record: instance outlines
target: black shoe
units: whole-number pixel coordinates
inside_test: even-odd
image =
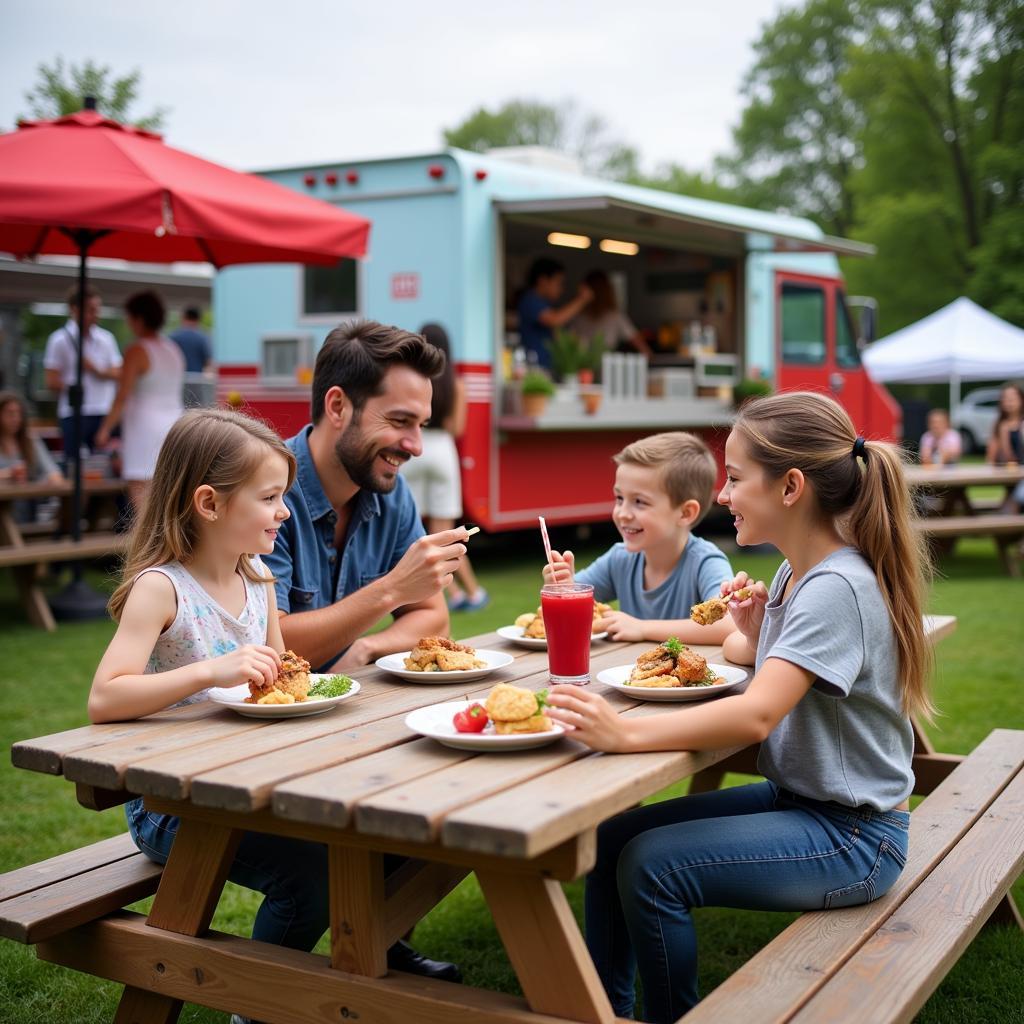
[[[400,940],[387,950],[387,964],[388,968],[434,979],[457,983],[461,983],[462,977],[459,967],[453,963],[429,959],[415,950],[407,943]]]

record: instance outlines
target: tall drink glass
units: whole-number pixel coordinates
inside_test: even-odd
[[[593,588],[590,584],[546,584],[541,591],[541,603],[547,641],[550,681],[555,684],[586,685],[590,680],[590,653],[594,603]]]

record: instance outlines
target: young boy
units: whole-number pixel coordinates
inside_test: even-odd
[[[937,408],[930,411],[927,418],[927,432],[922,436],[919,446],[920,461],[922,465],[951,465],[956,463],[961,456],[962,444],[959,432],[951,428],[949,416],[945,409]]]
[[[699,625],[689,619],[690,606],[720,595],[720,584],[734,575],[728,559],[715,545],[690,533],[710,508],[717,469],[713,456],[700,439],[686,432],[668,432],[638,440],[617,453],[612,519],[624,539],[582,571],[575,574],[573,552],[552,552],[555,567],[544,566],[544,582],[575,582],[592,584],[596,601],[619,600],[621,610],[608,612],[601,625],[613,640],[661,642],[673,636],[688,644],[719,645],[734,628],[730,616],[710,625]]]

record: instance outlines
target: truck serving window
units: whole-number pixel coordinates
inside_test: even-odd
[[[781,304],[782,358],[784,362],[811,365],[824,364],[826,355],[825,324],[825,293],[819,286],[791,283],[782,284]]]
[[[861,365],[860,354],[852,328],[849,314],[843,294],[837,290],[835,307],[836,325],[835,341],[836,349],[836,362],[838,366],[846,368],[855,368]]]
[[[350,259],[343,259],[334,267],[309,266],[303,267],[303,316],[312,316],[358,312],[357,261]]]

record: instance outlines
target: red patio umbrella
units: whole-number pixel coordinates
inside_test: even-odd
[[[52,121],[22,122],[14,133],[0,135],[0,249],[21,258],[45,254],[79,254],[79,335],[82,339],[87,255],[152,262],[207,261],[218,267],[241,263],[290,262],[330,265],[345,257],[358,258],[366,254],[370,223],[363,218],[258,177],[234,171],[165,145],[161,136],[110,120],[97,113],[93,99],[86,98],[84,110]],[[72,524],[74,540],[79,538],[82,493],[80,455],[82,345],[78,346],[77,384],[68,391],[75,419],[72,459],[74,485]],[[90,600],[76,568],[74,591],[54,609],[69,618],[85,612]]]

